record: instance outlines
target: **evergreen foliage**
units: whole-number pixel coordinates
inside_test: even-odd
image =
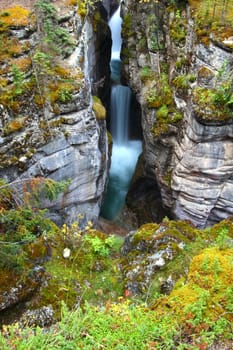
[[[8,185],[4,180],[0,180],[0,265],[0,269],[12,269],[17,273],[24,269],[29,256],[31,253],[27,251],[28,247],[32,242],[36,242],[37,238],[43,234],[47,234],[52,230],[53,226],[49,219],[48,221],[45,217],[46,210],[39,210],[40,202],[43,197],[53,201],[62,192],[64,192],[70,181],[65,181],[58,183],[51,179],[39,178],[31,179],[16,181]]]

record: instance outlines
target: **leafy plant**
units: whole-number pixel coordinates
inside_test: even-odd
[[[229,246],[229,242],[231,242],[231,240],[229,236],[228,235],[228,229],[226,227],[222,227],[224,228],[220,228],[222,229],[218,231],[217,236],[216,243],[219,248],[220,249],[224,249],[228,247]]]
[[[103,257],[105,257],[109,255],[110,253],[110,248],[114,247],[115,237],[112,235],[104,239],[102,239],[97,236],[93,236],[86,235],[85,237],[85,241],[87,241],[91,246],[94,253]]]
[[[25,80],[25,76],[24,72],[19,69],[16,65],[13,65],[11,69],[12,76],[13,78],[14,92],[16,95],[20,95],[24,91],[23,86],[23,84]]]

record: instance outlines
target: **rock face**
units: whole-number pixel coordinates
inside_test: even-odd
[[[42,205],[49,208],[50,216],[59,224],[65,222],[70,223],[78,219],[78,213],[86,220],[96,221],[98,217],[106,181],[108,160],[108,146],[105,119],[98,119],[92,108],[92,94],[99,94],[99,88],[94,84],[99,80],[104,82],[101,86],[103,95],[103,84],[106,92],[110,72],[107,64],[105,69],[97,69],[101,62],[96,60],[96,52],[101,52],[106,61],[110,55],[110,41],[108,28],[99,14],[95,16],[95,11],[91,17],[86,17],[85,10],[61,1],[52,6],[56,13],[50,20],[55,35],[52,39],[53,44],[44,43],[50,38],[42,21],[48,17],[45,11],[39,8],[36,13],[37,23],[30,22],[30,12],[20,7],[13,7],[9,9],[8,22],[1,33],[2,37],[7,38],[4,42],[9,46],[14,45],[14,52],[8,57],[1,50],[1,67],[2,71],[1,92],[2,96],[0,100],[1,116],[0,154],[1,160],[0,177],[4,177],[9,182],[20,179],[42,176],[51,178],[57,181],[69,179],[71,183],[65,193],[60,196],[56,202],[46,202]],[[22,18],[18,20],[13,19],[15,11],[22,13]],[[98,31],[102,32],[102,41],[95,35]]]
[[[233,214],[233,120],[232,97],[232,47],[218,30],[213,28],[207,33],[203,30],[204,26],[200,19],[200,8],[191,7],[187,4],[166,7],[165,2],[136,3],[130,0],[125,2],[123,31],[124,43],[122,53],[124,64],[125,76],[141,104],[144,141],[143,156],[143,170],[138,181],[147,178],[146,182],[154,183],[154,189],[159,187],[163,206],[173,218],[190,220],[198,227],[208,226]],[[150,202],[152,186],[145,185],[144,194],[146,204],[152,207],[156,201]],[[137,188],[137,181],[133,186]],[[226,30],[224,35],[229,36]]]

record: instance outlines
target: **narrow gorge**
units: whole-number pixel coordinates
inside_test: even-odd
[[[0,289],[0,349],[5,350],[76,350],[80,349],[169,350],[229,350],[233,349],[233,137],[233,1],[207,0],[14,0],[10,2],[3,0],[0,4]]]

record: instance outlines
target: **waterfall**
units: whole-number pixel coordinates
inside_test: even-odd
[[[120,5],[117,10],[113,15],[108,23],[111,31],[112,39],[111,59],[112,60],[117,59],[115,60],[120,60],[120,55],[122,42],[121,33],[122,20],[120,16]]]
[[[105,218],[111,220],[115,218],[124,204],[126,195],[129,187],[130,181],[134,171],[138,157],[141,152],[141,141],[130,140],[130,114],[132,97],[132,93],[129,87],[120,84],[121,70],[120,52],[122,43],[121,34],[121,28],[122,20],[120,16],[120,6],[110,19],[109,24],[112,35],[112,50],[110,68],[111,66],[111,78],[113,82],[111,93],[111,104],[110,129],[113,139],[113,145],[109,180],[106,197],[102,208],[101,215]]]
[[[126,86],[117,85],[112,87],[111,96],[111,111],[110,130],[113,138],[113,142],[117,145],[121,145],[127,143],[129,136],[129,116],[130,112],[131,94],[131,90]]]

